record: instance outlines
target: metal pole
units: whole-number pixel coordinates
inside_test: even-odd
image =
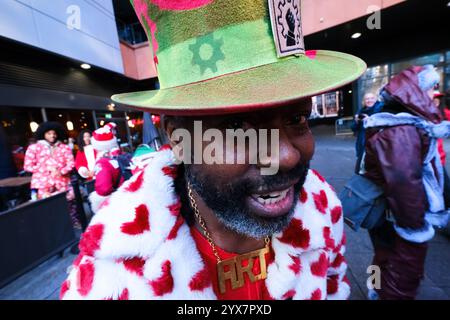
[[[43,122],[47,122],[48,120],[46,112],[46,109],[45,108],[41,108],[41,112],[43,120]]]
[[[361,94],[362,86],[362,81],[359,79],[352,84],[353,103],[352,110],[352,115],[356,115],[356,114],[360,107],[360,101],[362,101],[362,92]]]
[[[92,115],[94,123],[94,127],[96,131],[98,129],[98,125],[97,121],[96,112],[95,110],[92,110]]]
[[[131,137],[131,131],[128,124],[128,117],[127,112],[124,112],[125,118],[125,123],[127,134],[128,143],[132,152],[133,152],[132,140]]]

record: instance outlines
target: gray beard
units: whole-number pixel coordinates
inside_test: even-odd
[[[294,202],[289,212],[284,216],[272,218],[266,218],[253,215],[248,209],[246,203],[247,190],[248,184],[244,182],[240,184],[222,186],[220,189],[212,183],[213,179],[207,177],[193,169],[192,165],[185,165],[185,180],[190,183],[193,190],[204,200],[206,205],[214,212],[218,220],[228,229],[242,235],[256,239],[261,239],[267,236],[271,236],[284,230],[289,224],[294,216],[295,208],[298,202],[300,191],[305,181],[309,166],[302,166],[295,169],[296,175],[290,177],[290,180],[296,177],[301,177],[300,181],[294,187]],[[269,185],[271,181],[286,181],[286,176],[290,174],[282,174],[278,176],[266,178]]]

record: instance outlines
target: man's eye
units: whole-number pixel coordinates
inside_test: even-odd
[[[291,118],[288,122],[289,125],[303,125],[307,123],[307,117],[299,114]]]

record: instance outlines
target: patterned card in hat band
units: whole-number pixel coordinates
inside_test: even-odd
[[[304,54],[305,52],[303,35],[302,31],[301,8],[301,4],[300,0],[268,0],[273,34],[277,51],[278,57],[283,57],[295,54]]]

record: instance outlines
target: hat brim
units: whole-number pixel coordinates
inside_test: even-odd
[[[317,50],[314,55],[303,55],[297,58],[283,59],[278,62],[261,66],[199,82],[181,86],[157,90],[118,94],[112,97],[113,101],[144,111],[159,114],[193,116],[249,112],[260,109],[288,105],[305,98],[334,90],[352,82],[360,77],[366,69],[366,65],[364,61],[352,55],[333,51]]]

